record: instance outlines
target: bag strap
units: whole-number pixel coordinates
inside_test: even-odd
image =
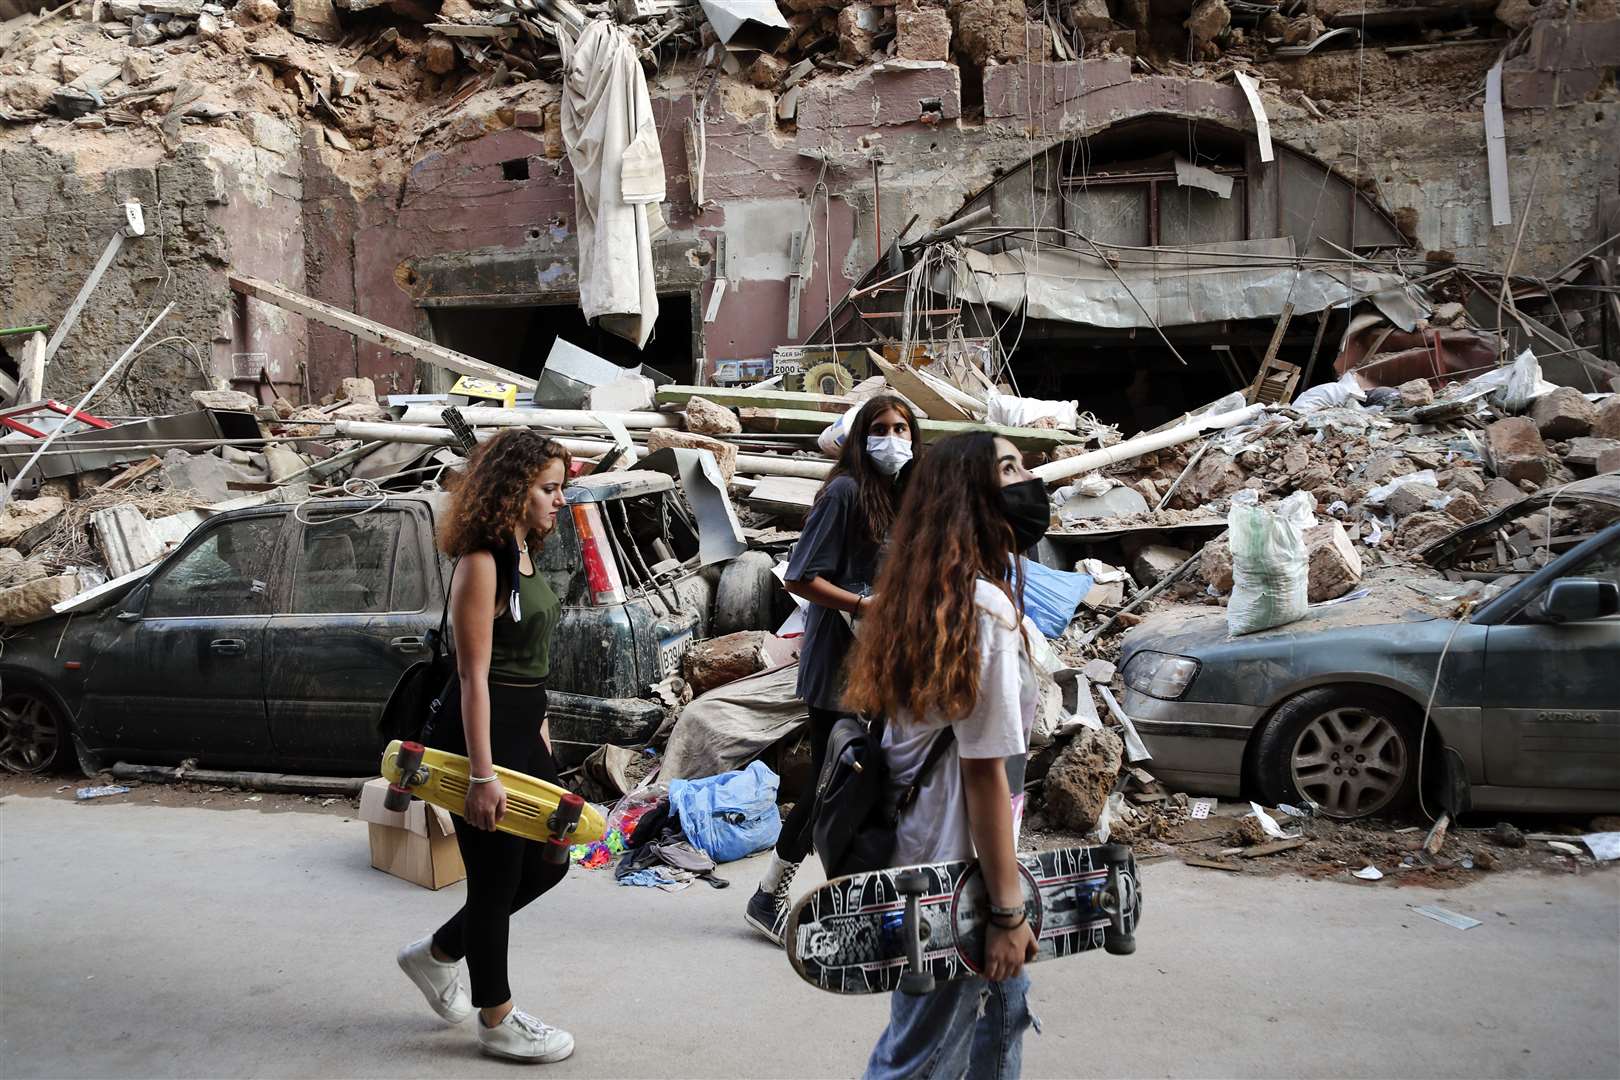
[[[938,763],[950,748],[954,741],[954,728],[947,726],[935,739],[922,765],[910,783],[902,788],[896,808],[897,813],[908,808],[920,792],[921,788]]]

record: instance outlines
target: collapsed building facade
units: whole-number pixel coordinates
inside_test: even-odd
[[[747,383],[832,360],[834,381],[865,376],[865,343],[988,342],[989,373],[1032,397],[1076,398],[1102,419],[1136,431],[1253,381],[1266,356],[1294,367],[1292,393],[1338,377],[1359,315],[1362,353],[1433,352],[1431,375],[1479,368],[1466,341],[1455,358],[1419,323],[1450,301],[1444,326],[1490,335],[1486,365],[1531,344],[1551,380],[1607,391],[1620,332],[1611,242],[1620,225],[1614,82],[1620,15],[1602,3],[1388,5],[1122,4],[817,4],[492,5],[248,0],[227,11],[187,0],[126,0],[27,14],[28,0],[9,0],[0,63],[0,305],[10,326],[56,323],[122,221],[124,201],[140,199],[152,228],[124,245],[50,362],[44,392],[64,399],[89,386],[161,302],[176,301],[163,346],[142,357],[120,386],[131,415],[183,406],[191,391],[223,385],[298,402],[334,395],[344,377],[371,377],[380,392],[445,391],[452,376],[403,354],[246,298],[230,277],[261,279],[528,376],[539,371],[558,335],[619,363],[644,362],[681,383]],[[589,322],[581,308],[580,196],[563,126],[565,57],[591,18],[615,21],[639,53],[663,171],[658,234],[649,245],[656,310],[644,349]],[[3,338],[0,372],[19,378],[19,341]]]

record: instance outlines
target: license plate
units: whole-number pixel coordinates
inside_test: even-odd
[[[661,676],[667,677],[680,672],[682,658],[694,641],[695,633],[693,629],[688,629],[679,633],[661,639],[659,645],[659,663]]]

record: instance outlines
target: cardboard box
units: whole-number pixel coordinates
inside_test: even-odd
[[[464,879],[466,874],[456,841],[453,819],[448,811],[415,798],[404,812],[391,812],[384,807],[389,781],[379,777],[363,785],[359,817],[368,823],[371,863],[373,867],[427,888],[436,890]]]

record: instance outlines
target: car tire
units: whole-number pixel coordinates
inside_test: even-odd
[[[71,748],[70,731],[60,711],[48,695],[27,684],[9,681],[0,692],[0,768],[9,773],[34,774],[46,772],[67,759]]]
[[[1409,701],[1373,687],[1323,687],[1303,692],[1280,705],[1260,728],[1254,762],[1258,792],[1267,805],[1315,803],[1324,815],[1343,820],[1398,813],[1416,796],[1418,771],[1418,726]]]
[[[768,553],[749,550],[739,555],[724,567],[716,589],[714,614],[711,624],[711,635],[716,637],[740,631],[755,630],[773,631],[779,626],[777,594],[783,591],[773,572],[774,562]]]

